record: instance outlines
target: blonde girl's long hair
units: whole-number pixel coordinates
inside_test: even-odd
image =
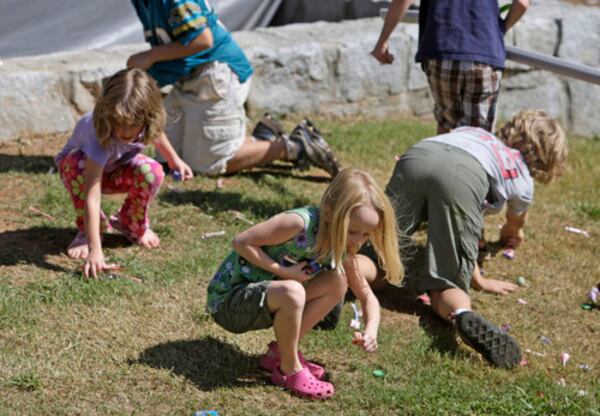
[[[330,257],[336,266],[341,266],[343,258],[347,251],[347,237],[351,214],[354,209],[361,206],[370,206],[376,210],[380,218],[379,224],[372,233],[369,238],[378,256],[379,267],[385,271],[385,279],[392,283],[399,283],[403,275],[403,269],[400,259],[398,241],[398,232],[395,214],[389,199],[379,187],[370,175],[360,170],[352,168],[347,168],[340,172],[329,185],[321,201],[319,227],[316,238],[315,251],[319,261]]]
[[[505,144],[520,151],[527,165],[532,177],[543,183],[550,183],[559,177],[564,170],[568,151],[565,134],[559,123],[542,110],[524,110],[515,115],[512,120],[508,122],[500,129],[498,136]]]
[[[102,146],[106,147],[110,145],[112,129],[116,125],[143,125],[144,129],[142,141],[145,145],[156,139],[163,133],[166,118],[164,109],[162,105],[162,95],[156,83],[145,71],[138,69],[120,70],[105,81],[101,94],[96,103],[93,114],[93,121],[98,139]]]

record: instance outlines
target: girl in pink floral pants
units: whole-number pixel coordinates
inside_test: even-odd
[[[164,179],[163,167],[155,160],[143,154],[138,154],[126,164],[109,173],[103,173],[101,190],[103,194],[127,193],[127,198],[116,216],[112,216],[108,224],[104,214],[101,210],[102,228],[116,228],[132,241],[138,241],[144,234],[149,225],[148,214],[148,207],[153,197],[157,194]],[[85,168],[86,156],[82,151],[77,151],[64,157],[59,164],[59,168],[62,181],[69,192],[76,212],[76,224],[80,232],[85,232],[84,223],[85,189],[83,172]]]
[[[164,178],[164,173],[161,164],[141,153],[150,142],[165,159],[171,170],[179,172],[181,180],[192,179],[193,172],[172,147],[164,132],[165,116],[161,93],[154,80],[144,71],[137,69],[119,71],[107,80],[93,111],[83,116],[76,125],[73,133],[63,148],[55,158],[63,182],[70,194],[76,210],[78,233],[67,249],[70,258],[86,260],[83,268],[85,276],[97,277],[99,273],[115,267],[105,262],[101,234],[104,229],[111,227],[119,230],[130,240],[147,248],[157,248],[161,239],[149,228],[148,207],[152,199],[157,193]],[[127,197],[118,214],[107,220],[101,209],[101,195],[126,192]]]

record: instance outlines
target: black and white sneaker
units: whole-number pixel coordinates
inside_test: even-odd
[[[518,365],[521,360],[521,353],[520,348],[516,341],[509,335],[487,320],[477,313],[471,311],[467,311],[458,315],[455,319],[457,330],[463,341],[480,353],[488,362],[497,367],[510,369]]]
[[[307,119],[305,119],[293,130],[288,139],[300,144],[302,151],[298,163],[298,167],[305,169],[312,165],[327,171],[332,177],[336,176],[340,169],[340,164],[332,149],[322,136],[314,124]]]

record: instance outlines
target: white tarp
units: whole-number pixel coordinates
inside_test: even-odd
[[[35,55],[63,51],[101,48],[116,44],[143,42],[142,27],[130,2],[125,0],[0,0],[0,59],[12,57]],[[224,24],[231,30],[239,30],[268,25],[283,0],[213,0],[211,1]]]
[[[143,42],[142,27],[129,0],[0,0],[0,59],[6,58],[75,50],[96,49],[118,44]],[[270,25],[281,25],[298,22],[311,22],[319,20],[336,21],[379,15],[379,8],[388,7],[390,0],[211,0],[221,20],[231,31],[244,30]]]

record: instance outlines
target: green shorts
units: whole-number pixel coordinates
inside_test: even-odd
[[[254,283],[241,284],[233,288],[222,304],[217,312],[212,315],[215,322],[228,331],[235,333],[242,333],[255,330],[265,329],[273,326],[273,316],[269,311],[266,304],[266,297],[267,291],[270,281],[262,281]]]
[[[482,206],[489,188],[489,180],[483,167],[474,157],[457,147],[441,143],[424,141],[418,143],[409,149],[396,164],[393,175],[386,188],[386,193],[393,202],[400,231],[409,235],[413,234],[424,220],[428,222],[428,229],[426,267],[417,277],[417,286],[420,291],[443,290],[450,288],[459,288],[467,292],[470,286],[472,274],[478,254],[478,241],[483,225]]]

